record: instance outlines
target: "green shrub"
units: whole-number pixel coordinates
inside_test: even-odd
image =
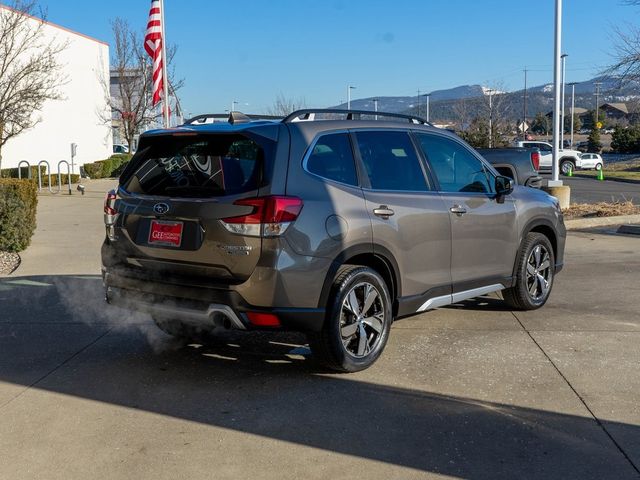
[[[94,163],[85,164],[83,167],[86,175],[93,179],[104,178],[109,178],[117,176],[117,172],[121,170],[122,165],[128,163],[132,156],[129,154],[115,154],[108,159],[94,162]]]
[[[37,187],[34,181],[13,179],[0,179],[0,251],[18,252],[23,250],[29,245],[36,226]]]
[[[51,176],[51,187],[57,187],[59,179],[57,174]],[[49,175],[42,175],[42,186],[46,188],[49,184]],[[80,179],[80,175],[76,174],[72,174],[71,177],[72,184],[79,183]],[[68,185],[68,174],[62,174],[62,185],[64,190],[64,186]],[[32,180],[34,180],[36,185],[38,185],[38,181],[37,177]]]
[[[19,178],[18,172],[18,168],[10,168],[8,169],[2,169],[0,172],[0,178]],[[38,166],[30,166],[29,168],[31,172],[31,179],[38,179]],[[26,166],[23,166],[20,170],[24,179],[29,178],[29,173]],[[47,170],[45,165],[39,166],[43,176],[43,178],[46,174]]]

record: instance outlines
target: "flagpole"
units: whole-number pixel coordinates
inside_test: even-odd
[[[165,128],[169,128],[170,126],[169,88],[168,67],[168,61],[166,45],[165,22],[164,0],[160,0],[161,23],[162,35],[162,42],[161,40],[162,48],[163,70],[162,74],[163,78],[164,96],[163,115]]]

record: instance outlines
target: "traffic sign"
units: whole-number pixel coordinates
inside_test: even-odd
[[[597,122],[596,125],[597,128],[600,129],[604,126],[603,125],[602,122]]]

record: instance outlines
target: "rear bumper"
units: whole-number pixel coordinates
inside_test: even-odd
[[[158,318],[177,319],[189,324],[212,328],[221,327],[242,330],[285,330],[318,332],[322,329],[326,310],[318,308],[269,308],[252,306],[237,292],[233,290],[185,287],[177,285],[147,282],[122,276],[105,269],[103,274],[106,302],[127,309],[148,313]],[[247,312],[268,313],[276,315],[280,322],[280,327],[270,327],[254,326],[248,319]],[[189,290],[189,295],[184,295],[185,290]]]

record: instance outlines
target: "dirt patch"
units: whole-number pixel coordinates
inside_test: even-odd
[[[610,203],[604,202],[589,204],[573,204],[568,208],[563,211],[565,219],[587,218],[596,217],[603,217],[640,214],[640,206],[634,204],[630,201],[623,202],[618,202]]]
[[[7,275],[11,273],[17,269],[20,264],[20,256],[15,253],[4,252],[0,251],[0,275]]]

